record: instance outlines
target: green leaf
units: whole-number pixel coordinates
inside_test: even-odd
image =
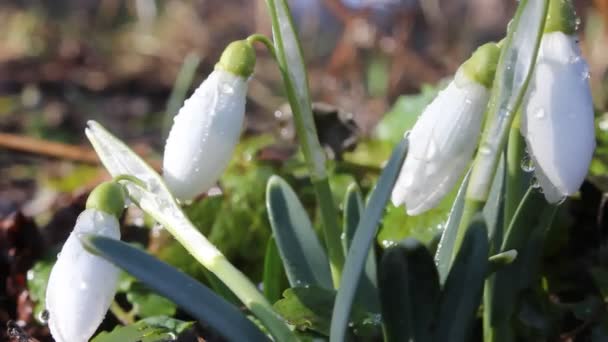
[[[275,303],[274,308],[290,323],[300,330],[313,330],[324,335],[329,335],[332,310],[336,294],[335,290],[322,288],[313,286],[290,288],[283,293],[284,298]],[[379,334],[380,322],[376,315],[369,315],[360,307],[354,306],[350,321],[352,326],[359,336],[371,337]]]
[[[423,85],[420,93],[412,95],[403,95],[398,98],[391,109],[384,115],[382,119],[375,128],[374,132],[374,136],[381,141],[387,141],[393,144],[397,144],[403,137],[405,133],[413,127],[419,116],[424,110],[427,105],[436,97],[442,85],[438,86]]]
[[[434,263],[433,257],[425,246],[415,239],[407,239],[397,245],[386,250],[381,263],[379,280],[385,341],[431,341],[433,326],[440,294],[440,288],[437,270]]]
[[[294,117],[295,125],[304,155],[313,179],[323,179],[327,178],[325,166],[326,158],[323,150],[319,142],[314,120],[309,92],[307,76],[301,48],[293,22],[287,0],[266,0],[272,21],[272,28],[277,59],[289,101]]]
[[[496,254],[492,256],[488,259],[489,264],[488,267],[488,274],[493,273],[504,267],[513,263],[516,259],[518,254],[516,250],[510,250],[500,253]]]
[[[129,288],[126,294],[127,299],[133,306],[134,310],[136,310],[136,314],[141,317],[148,317],[164,315],[167,316],[173,316],[175,313],[177,308],[175,304],[169,300],[152,292],[142,284],[138,282],[134,282]]]
[[[157,316],[148,318],[127,326],[119,326],[110,332],[102,332],[90,341],[93,342],[153,342],[170,341],[175,340],[178,335],[193,327],[193,322],[186,322],[178,320],[165,316]]]
[[[227,339],[237,341],[244,340],[267,341],[266,336],[235,307],[192,278],[170,266],[139,250],[123,242],[103,237],[88,235],[80,239],[87,250],[104,258],[125,270],[153,290],[173,301],[180,307],[199,320],[213,327],[216,331]]]
[[[347,190],[344,201],[344,218],[342,240],[345,255],[347,254],[359,223],[361,214],[363,213],[364,207],[361,193],[357,185],[353,183]],[[356,301],[367,308],[370,312],[380,312],[379,298],[377,289],[376,260],[376,254],[374,248],[371,248],[365,263],[364,276],[357,290]]]
[[[442,291],[437,320],[436,341],[449,341],[453,342],[468,341],[469,334],[475,320],[477,311],[481,300],[483,287],[488,267],[489,244],[486,223],[481,216],[477,215],[468,228],[461,247],[455,259]]]
[[[31,300],[35,303],[34,310],[34,316],[40,321],[41,314],[45,309],[46,289],[52,268],[54,264],[54,261],[44,259],[36,262],[32,268],[27,273],[27,286]]]
[[[435,260],[441,284],[444,284],[450,270],[451,265],[451,261],[460,223],[464,208],[464,203],[466,195],[466,190],[468,186],[470,176],[470,172],[468,172],[461,184],[453,204],[446,224],[441,237],[435,256]]]
[[[300,330],[305,330],[310,329],[328,336],[329,332],[331,313],[335,296],[335,291],[328,289],[311,286],[309,287],[302,287],[290,288],[285,291],[283,295],[284,298],[274,304],[274,308],[278,312],[291,324]]]
[[[271,236],[267,244],[266,255],[264,262],[264,270],[263,283],[264,293],[269,302],[274,303],[280,299],[283,292],[287,287],[287,283],[288,283],[282,261],[274,237]]]
[[[546,232],[551,224],[557,208],[547,204],[542,193],[531,187],[524,196],[511,221],[510,226],[506,232],[501,251],[516,250],[518,255],[514,262],[503,267],[487,280],[491,282],[486,300],[491,302],[486,320],[490,328],[487,333],[494,335],[504,335],[507,330],[511,329],[511,322],[521,291],[530,286],[532,281],[538,270],[541,255]]]
[[[333,285],[327,257],[316,235],[306,211],[290,186],[284,180],[277,176],[272,176],[268,182],[267,189],[267,205],[270,223],[281,255],[287,276],[292,287],[297,287],[307,285],[313,285],[330,289]]]
[[[394,150],[392,155],[380,177],[377,184],[370,197],[369,203],[365,210],[354,237],[346,261],[343,275],[332,316],[330,341],[344,341],[350,313],[355,295],[371,245],[377,232],[379,223],[384,211],[406,155],[408,146],[407,136]]]

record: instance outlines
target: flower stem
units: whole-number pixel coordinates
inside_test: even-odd
[[[491,185],[494,178],[500,157],[505,147],[513,120],[522,103],[528,87],[529,82],[534,71],[547,14],[549,0],[544,0],[541,20],[536,36],[534,48],[531,57],[530,66],[521,87],[517,89],[515,94],[509,93],[508,97],[513,99],[512,104],[507,108],[503,108],[501,104],[505,102],[503,96],[503,81],[515,76],[506,74],[513,73],[511,65],[513,61],[506,60],[507,51],[517,47],[513,47],[513,33],[517,31],[523,11],[528,8],[528,4],[535,0],[522,0],[514,19],[515,29],[510,30],[502,50],[489,107],[487,112],[488,118],[485,125],[480,147],[475,158],[465,200],[464,212],[459,226],[452,261],[459,250],[462,239],[475,213],[481,210],[487,201]]]
[[[270,39],[266,36],[262,34],[256,34],[258,33],[254,34],[253,34],[246,38],[247,44],[248,42],[251,46],[252,45],[257,42],[263,44],[271,55],[273,59],[277,60],[274,45]]]
[[[528,188],[528,183],[521,165],[526,153],[525,150],[525,142],[520,133],[521,110],[518,112],[510,128],[506,154],[507,158],[507,168],[505,188],[504,223],[503,227],[510,227],[510,222],[518,207]]]
[[[333,283],[335,288],[339,288],[342,271],[344,264],[344,256],[340,236],[342,232],[338,229],[339,225],[337,219],[336,210],[331,191],[327,178],[321,180],[313,181],[313,186],[318,199],[321,212],[321,217],[323,224],[323,231],[331,269]]]

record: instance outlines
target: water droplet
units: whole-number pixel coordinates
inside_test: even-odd
[[[484,145],[479,148],[479,153],[483,155],[490,155],[492,153],[492,149],[488,146]]]
[[[467,105],[471,105],[472,104],[472,100],[469,98],[465,98],[465,102]]]
[[[427,147],[426,156],[427,161],[430,161],[434,159],[437,154],[438,148],[437,149],[437,145],[434,140],[435,139],[430,139],[429,143]]]
[[[88,284],[86,282],[82,281],[81,281],[79,285],[80,290],[87,290],[88,288]]]
[[[43,324],[47,324],[48,321],[50,317],[50,314],[48,310],[44,309],[44,310],[40,312],[37,318],[39,319],[37,320]]]
[[[538,108],[535,112],[535,114],[534,114],[537,119],[542,119],[546,116],[546,112],[544,108],[540,107],[542,108]]]
[[[234,92],[234,88],[229,84],[222,84],[221,89],[222,92],[226,94],[233,94]]]
[[[581,79],[584,81],[586,81],[590,79],[591,75],[589,71],[588,70],[584,70],[581,74]]]
[[[398,244],[395,241],[391,240],[383,240],[382,239],[381,244],[384,248],[389,248],[394,246]]]
[[[523,157],[520,164],[521,168],[524,172],[532,172],[535,170],[535,166],[533,160],[529,154],[527,152]]]
[[[581,23],[581,20],[578,16],[575,20],[575,30],[578,30]]]

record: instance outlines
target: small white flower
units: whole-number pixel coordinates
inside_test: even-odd
[[[58,342],[86,342],[94,333],[102,321],[114,297],[119,273],[117,268],[100,257],[91,254],[84,249],[79,239],[80,234],[90,233],[116,239],[120,238],[119,224],[115,216],[96,209],[87,209],[80,214],[73,231],[65,243],[51,272],[46,292],[46,308],[49,313],[49,328],[54,339]]]
[[[223,70],[215,69],[199,87],[191,97],[186,101],[176,117],[165,146],[163,165],[163,177],[175,196],[182,200],[188,200],[210,189],[217,181],[229,162],[233,151],[239,139],[243,123],[247,88],[247,78]]]
[[[582,59],[576,37],[559,31],[543,34],[535,71],[531,79],[523,107],[521,133],[526,139],[528,150],[535,164],[535,174],[548,202],[556,203],[577,191],[584,180],[595,149],[594,114],[592,99],[589,84],[589,75],[587,63]]]
[[[454,80],[443,90],[423,112],[414,126],[409,136],[409,148],[407,156],[395,186],[392,193],[392,201],[394,205],[398,206],[404,203],[409,215],[417,215],[436,206],[462,176],[464,171],[471,160],[477,144],[484,112],[489,98],[489,90],[483,85],[469,78],[461,68],[457,73]]]

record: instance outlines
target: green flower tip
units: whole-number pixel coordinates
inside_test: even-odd
[[[222,54],[219,61],[216,65],[216,69],[220,69],[234,74],[240,76],[247,78],[253,73],[256,61],[256,56],[255,51],[251,45],[245,40],[233,41],[228,45]]]
[[[96,209],[118,217],[122,214],[125,204],[125,192],[123,186],[117,182],[109,181],[100,184],[90,193],[86,203],[86,209]]]
[[[561,32],[570,35],[575,34],[578,24],[578,19],[576,16],[575,10],[571,0],[550,0],[544,31],[544,33]]]
[[[491,88],[494,78],[500,53],[500,47],[494,42],[481,45],[473,54],[461,67],[462,71],[466,74],[466,76],[487,88]]]

